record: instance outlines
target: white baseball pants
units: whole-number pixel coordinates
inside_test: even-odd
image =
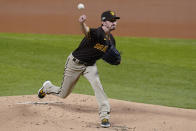
[[[106,95],[100,81],[96,64],[95,64],[92,66],[84,66],[86,65],[76,63],[73,59],[74,58],[72,54],[71,53],[68,57],[65,65],[64,76],[61,87],[58,87],[52,84],[52,85],[44,87],[47,93],[49,93],[53,94],[62,98],[66,98],[71,92],[79,78],[82,75],[89,81],[91,85],[94,90],[95,95],[99,106],[99,113],[101,120],[105,118],[108,119],[109,119],[110,106]]]

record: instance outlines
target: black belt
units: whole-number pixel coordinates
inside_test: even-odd
[[[78,64],[82,64],[86,66],[90,66],[92,65],[86,62],[81,61],[75,58],[73,58],[73,61],[77,63]]]

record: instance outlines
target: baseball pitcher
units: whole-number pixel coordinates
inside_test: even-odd
[[[115,47],[115,40],[110,31],[115,30],[117,23],[117,19],[120,19],[120,17],[117,17],[113,11],[106,11],[102,13],[101,18],[102,25],[97,28],[89,28],[85,22],[87,19],[85,15],[80,16],[79,19],[82,31],[85,36],[78,47],[78,48],[73,51],[68,57],[65,65],[63,81],[60,87],[54,85],[49,81],[44,82],[42,88],[39,89],[38,94],[38,98],[44,98],[48,94],[52,94],[58,96],[62,98],[66,98],[71,92],[74,86],[78,80],[81,75],[82,75],[89,81],[91,85],[94,90],[95,94],[99,107],[99,114],[101,121],[101,127],[106,127],[104,128],[110,127],[109,116],[110,110],[110,106],[108,100],[101,83],[99,77],[97,68],[96,63],[97,60],[102,59],[111,64],[116,65],[120,64],[121,59],[120,54]]]

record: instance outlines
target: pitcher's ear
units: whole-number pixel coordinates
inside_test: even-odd
[[[102,26],[105,26],[106,24],[103,20],[102,22]]]

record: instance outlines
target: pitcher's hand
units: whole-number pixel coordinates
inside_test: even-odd
[[[79,21],[80,23],[84,23],[85,22],[87,18],[86,19],[86,15],[82,15],[79,17]]]

